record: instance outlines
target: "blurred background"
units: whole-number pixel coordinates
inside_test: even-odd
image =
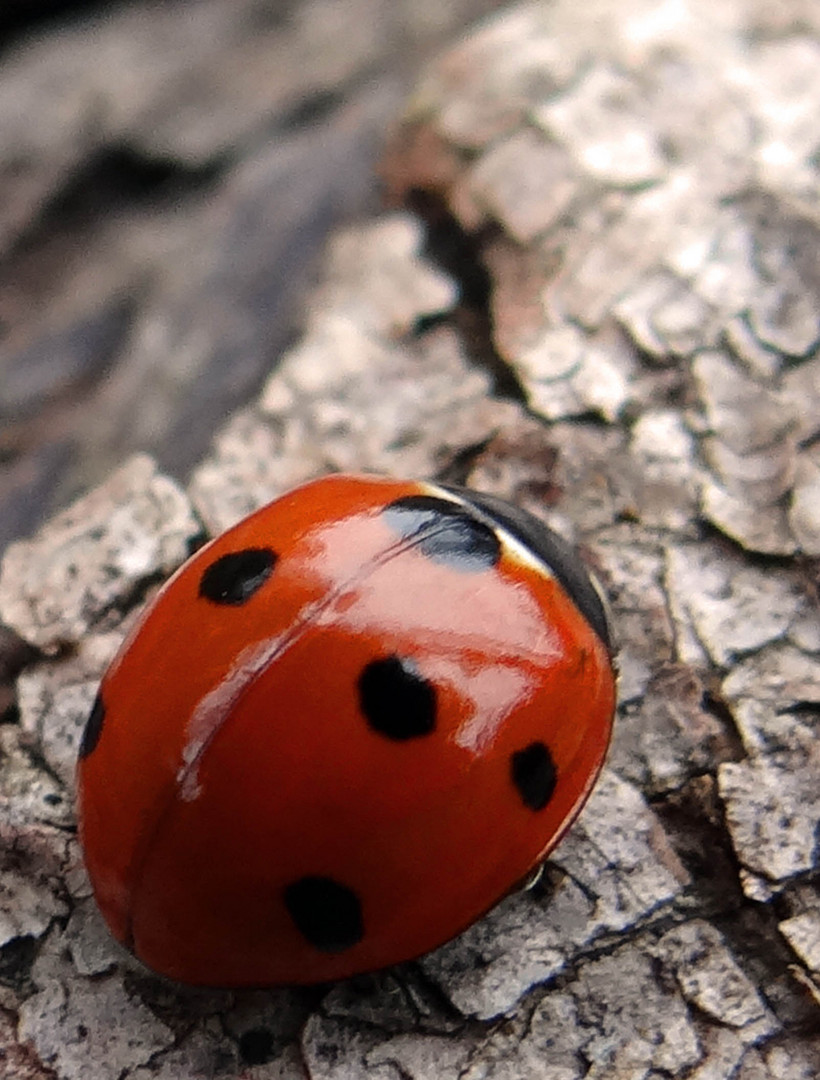
[[[376,165],[387,134],[423,64],[475,20],[502,5],[495,0],[124,0],[106,3],[10,0],[0,6],[0,552],[140,448],[156,455],[164,468],[183,481],[224,418],[251,398],[303,323],[306,295],[328,232],[340,222],[371,214],[381,205]]]

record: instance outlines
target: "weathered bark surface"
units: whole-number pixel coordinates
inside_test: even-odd
[[[387,126],[425,55],[469,20],[500,5],[498,0],[177,0],[132,0],[33,36],[0,53],[0,546],[35,529],[50,512],[101,479],[134,450],[150,450],[177,478],[185,478],[227,415],[256,395],[276,358],[296,335],[300,305],[326,236],[335,224],[378,208],[375,166]]]
[[[553,1080],[814,1080],[820,1073],[820,901],[818,897],[820,654],[817,559],[820,554],[820,203],[818,197],[820,11],[813,2],[773,5],[737,0],[556,2],[510,8],[428,67],[392,144],[384,170],[394,199],[427,209],[434,248],[461,284],[422,255],[419,220],[402,211],[334,236],[302,335],[271,374],[260,396],[225,424],[184,489],[139,455],[28,541],[9,547],[0,576],[0,618],[40,651],[17,653],[19,722],[0,727],[0,829],[4,863],[0,901],[0,997],[15,1075],[193,1077]],[[414,965],[313,992],[211,993],[174,988],[129,965],[100,928],[71,829],[72,759],[100,674],[146,593],[204,532],[216,532],[298,480],[339,467],[441,476],[514,498],[581,543],[610,594],[621,653],[620,716],[607,770],[579,822],[551,859],[541,885],[509,899],[460,938]]]

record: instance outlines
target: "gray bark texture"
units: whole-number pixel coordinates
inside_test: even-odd
[[[555,0],[499,10],[424,67],[391,132],[380,170],[393,209],[333,231],[293,342],[270,346],[270,275],[288,275],[283,246],[267,247],[263,224],[277,208],[307,213],[283,177],[278,138],[262,139],[276,78],[318,80],[293,49],[305,26],[272,56],[283,27],[249,20],[264,4],[189,4],[189,22],[173,22],[170,5],[126,10],[118,33],[86,27],[7,55],[0,82],[0,127],[25,150],[4,182],[0,227],[26,276],[0,293],[13,325],[0,354],[9,431],[54,417],[82,416],[91,434],[73,460],[79,477],[118,460],[108,478],[5,551],[0,578],[3,665],[17,701],[0,733],[0,1078],[322,1080],[815,1080],[820,1074],[820,899],[818,893],[820,662],[820,9],[814,0],[586,0]],[[619,648],[619,711],[608,765],[586,808],[533,889],[511,896],[458,939],[413,964],[317,990],[205,991],[175,987],[138,968],[113,946],[94,907],[73,829],[73,759],[100,676],[145,599],[197,543],[300,481],[330,470],[363,470],[451,480],[514,499],[579,544],[609,593]],[[36,266],[53,261],[43,244],[15,242],[58,177],[81,177],[89,162],[87,141],[185,169],[183,193],[98,216],[92,232],[55,238],[64,277],[31,317]],[[362,168],[351,138],[390,115],[365,95],[318,140],[340,170]],[[225,421],[215,417],[215,385],[267,357],[261,388]],[[174,444],[190,424],[199,384],[214,437],[201,453]],[[344,3],[303,4],[302,19],[338,37]],[[416,4],[417,35],[455,31],[456,15]],[[328,85],[368,68],[354,46],[340,51]],[[172,33],[185,39],[190,68],[173,69]],[[36,95],[51,92],[56,104],[32,125]],[[94,392],[69,399],[65,389],[84,379]]]

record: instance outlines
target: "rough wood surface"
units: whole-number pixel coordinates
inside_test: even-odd
[[[12,1075],[111,1078],[247,1077],[256,1080],[814,1080],[820,1073],[820,906],[818,895],[820,652],[817,557],[820,553],[820,291],[818,178],[820,19],[814,0],[775,5],[737,0],[632,0],[628,3],[558,1],[510,8],[447,52],[422,78],[384,166],[393,198],[425,208],[438,267],[424,254],[420,220],[401,211],[335,236],[303,335],[271,374],[260,397],[228,422],[184,490],[139,455],[32,539],[9,547],[0,576],[0,618],[40,651],[18,654],[19,722],[0,727],[0,1019]],[[191,545],[302,478],[340,467],[442,476],[515,498],[580,543],[607,586],[620,644],[620,709],[609,765],[587,808],[533,890],[511,897],[463,936],[414,965],[313,991],[203,992],[172,987],[137,969],[115,949],[98,922],[71,829],[71,762],[100,673],[144,597]]]
[[[122,0],[35,33],[0,52],[0,548],[34,529],[51,512],[102,479],[134,450],[150,450],[173,475],[185,479],[227,414],[255,396],[275,359],[296,335],[300,306],[326,236],[340,221],[372,211],[378,206],[375,164],[390,119],[423,59],[467,21],[499,5],[497,0],[229,0]]]

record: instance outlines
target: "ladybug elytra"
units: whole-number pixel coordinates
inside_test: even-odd
[[[154,970],[179,981],[203,985],[244,986],[322,982],[417,957],[456,935],[495,904],[541,863],[579,813],[603,764],[615,706],[615,676],[604,602],[573,550],[537,519],[493,496],[428,483],[336,474],[308,483],[259,510],[199,550],[156,594],[104,677],[82,740],[78,773],[80,835],[95,897],[114,936]]]

